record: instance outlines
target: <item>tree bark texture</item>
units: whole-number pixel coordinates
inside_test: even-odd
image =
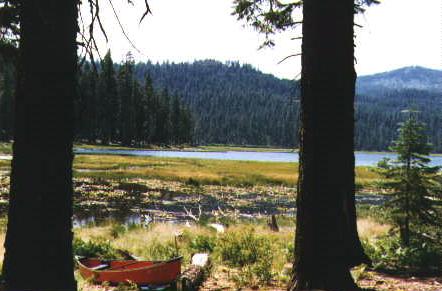
[[[295,273],[288,290],[305,290],[318,289],[332,291],[356,290],[356,286],[349,272],[350,268],[362,263],[369,263],[369,259],[364,253],[357,234],[355,203],[354,140],[354,99],[356,74],[354,68],[354,49],[353,32],[354,0],[306,0],[303,4],[303,34],[302,57],[300,150],[300,161],[297,202],[297,225],[295,242],[296,246],[294,267]]]
[[[72,173],[73,103],[76,90],[77,54],[76,46],[77,20],[77,0],[27,0],[20,3],[21,38],[20,43],[19,77],[16,95],[15,122],[15,131],[11,179],[10,202],[3,268],[4,283],[6,290],[77,290],[73,272],[72,243]]]

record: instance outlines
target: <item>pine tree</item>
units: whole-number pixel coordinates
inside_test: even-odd
[[[122,144],[126,146],[130,146],[134,137],[134,116],[133,112],[134,84],[134,62],[132,54],[129,52],[126,57],[125,63],[121,66],[119,74],[119,96],[121,105],[119,117],[120,139]]]
[[[79,94],[76,111],[77,119],[77,130],[83,138],[86,138],[89,143],[94,144],[98,138],[99,120],[98,115],[99,105],[97,93],[97,73],[90,63],[85,63],[80,73],[79,82]]]
[[[180,144],[181,142],[180,138],[180,134],[183,130],[182,117],[181,118],[182,113],[182,109],[181,106],[180,101],[177,95],[174,95],[173,100],[172,98],[171,113],[171,140],[172,144]]]
[[[146,108],[145,109],[146,118],[146,122],[144,126],[144,136],[146,143],[154,143],[156,126],[156,122],[158,111],[157,99],[154,90],[152,80],[150,75],[146,75],[144,85],[144,95]]]
[[[430,160],[429,156],[431,148],[425,133],[426,129],[424,124],[417,119],[417,112],[407,110],[408,118],[400,125],[398,138],[393,143],[390,149],[398,154],[396,160],[385,159],[379,163],[380,172],[387,180],[384,185],[393,190],[392,199],[386,204],[391,210],[392,219],[399,228],[401,241],[407,247],[410,243],[410,238],[412,234],[417,232],[419,226],[426,225],[434,225],[440,223],[441,214],[439,209],[435,205],[442,197],[442,182],[440,174],[440,167],[434,166],[429,166]]]
[[[98,108],[100,137],[102,144],[108,144],[116,139],[118,112],[118,98],[117,83],[114,66],[110,51],[108,51],[103,60],[101,66],[101,71],[99,76],[98,95],[99,103]]]
[[[133,139],[138,146],[141,146],[144,142],[144,128],[146,120],[146,103],[145,96],[142,91],[140,85],[138,81],[134,80],[133,89],[132,105],[133,119]]]
[[[167,89],[163,89],[162,93],[159,95],[158,110],[159,113],[157,117],[156,125],[157,143],[166,145],[170,144],[172,128],[171,120],[170,115],[171,110],[170,101],[170,97],[169,93]]]
[[[194,124],[190,110],[186,107],[183,107],[183,108],[180,115],[180,121],[181,129],[179,133],[179,143],[182,144],[186,143],[191,144],[193,140],[193,136]]]

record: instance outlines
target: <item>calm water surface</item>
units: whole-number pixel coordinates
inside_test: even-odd
[[[75,154],[93,154],[116,155],[141,156],[166,157],[177,158],[192,158],[207,159],[230,160],[252,161],[273,162],[298,162],[298,153],[290,152],[265,152],[241,151],[212,152],[186,151],[165,151],[143,150],[124,150],[102,149],[76,149]],[[382,158],[395,158],[395,154],[389,153],[379,153],[355,152],[356,166],[375,166]],[[442,166],[442,156],[431,156],[431,164],[434,165]]]

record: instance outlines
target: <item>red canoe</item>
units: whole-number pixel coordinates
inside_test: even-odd
[[[181,273],[181,262],[182,256],[168,261],[161,261],[157,262],[149,261],[123,260],[119,260],[105,261],[97,259],[83,258],[77,260],[81,276],[85,279],[91,280],[96,283],[108,282],[112,284],[116,284],[129,281],[137,284],[138,285],[160,285],[174,282]]]

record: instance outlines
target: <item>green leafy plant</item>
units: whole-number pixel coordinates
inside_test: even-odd
[[[176,247],[174,242],[173,241],[163,242],[153,239],[147,248],[148,257],[152,260],[166,260],[171,259],[179,255],[179,251]]]
[[[239,267],[255,263],[261,259],[271,259],[269,252],[271,248],[270,241],[263,237],[257,236],[251,227],[243,232],[229,232],[219,238],[217,248],[222,260],[232,266]]]
[[[189,247],[195,252],[213,252],[214,249],[216,245],[216,238],[215,236],[205,235],[197,235],[191,239],[189,243]]]
[[[419,239],[413,238],[408,246],[403,245],[399,236],[397,235],[387,235],[372,242],[365,240],[363,244],[365,250],[372,260],[374,269],[415,273],[431,274],[436,273],[442,269],[442,247],[439,242],[421,238]]]
[[[265,236],[257,235],[252,227],[242,231],[228,232],[218,239],[215,251],[219,254],[221,261],[232,267],[239,267],[242,279],[246,278],[250,282],[252,281],[252,277],[260,282],[268,283],[273,277],[272,266],[273,260],[271,240]]]
[[[78,256],[93,257],[98,257],[104,259],[116,259],[120,257],[116,249],[112,247],[109,241],[84,241],[78,238],[74,238],[73,245],[74,255]]]

